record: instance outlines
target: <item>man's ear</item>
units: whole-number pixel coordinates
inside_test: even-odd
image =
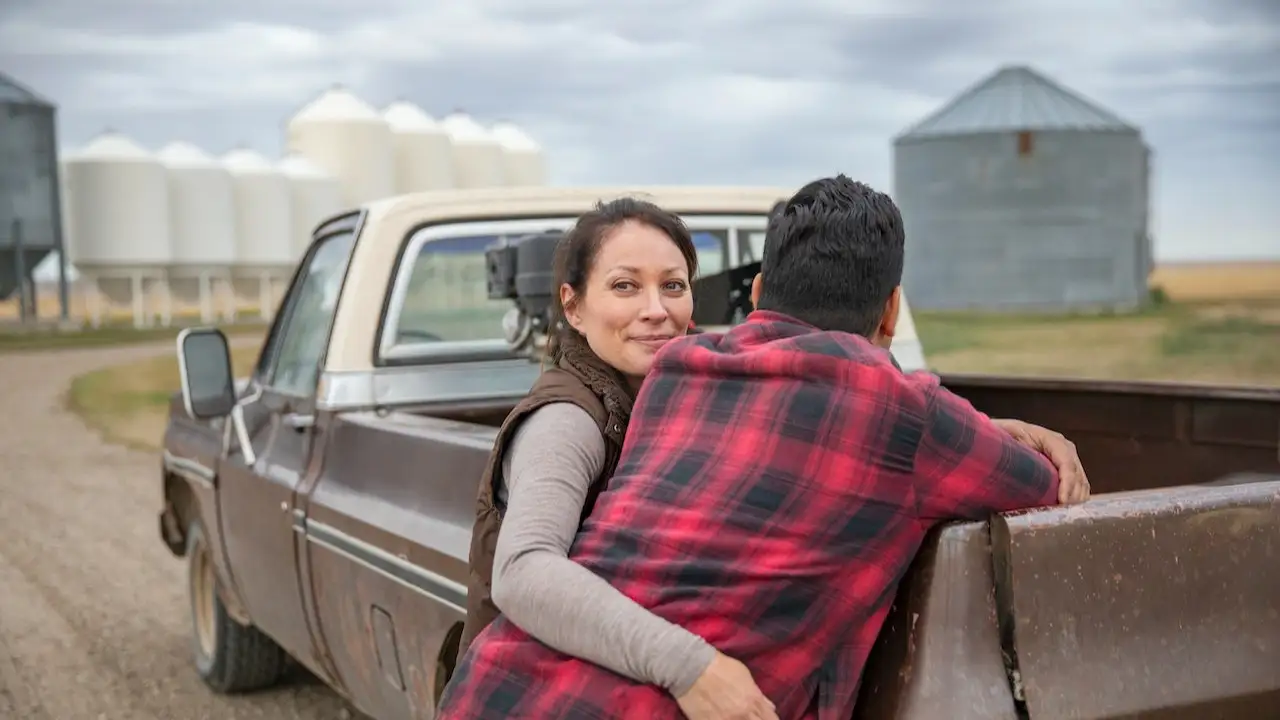
[[[753,309],[758,309],[759,298],[762,286],[762,274],[757,272],[757,275],[753,278],[750,298],[752,303]]]
[[[896,331],[896,327],[901,305],[901,295],[902,289],[900,285],[894,289],[886,302],[881,322],[877,334],[883,339],[886,346],[891,343]]]

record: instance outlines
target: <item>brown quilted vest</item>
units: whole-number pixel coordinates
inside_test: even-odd
[[[600,474],[588,490],[582,513],[582,520],[589,515],[599,494],[616,469],[632,407],[633,396],[619,373],[604,363],[580,342],[571,342],[566,344],[561,361],[543,372],[527,396],[509,414],[500,428],[477,494],[476,514],[469,554],[470,571],[467,598],[467,616],[457,658],[461,658],[475,637],[501,613],[491,601],[491,580],[496,543],[505,510],[496,499],[496,490],[501,479],[503,457],[507,446],[521,422],[540,407],[555,402],[571,402],[586,411],[595,421],[605,439],[606,457]]]

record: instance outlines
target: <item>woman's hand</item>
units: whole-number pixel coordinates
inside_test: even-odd
[[[676,699],[685,716],[691,720],[778,720],[774,704],[759,690],[746,665],[721,653],[717,652],[712,662],[686,693]]]

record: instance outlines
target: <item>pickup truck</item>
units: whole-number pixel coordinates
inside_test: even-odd
[[[321,224],[298,267],[248,379],[233,378],[226,338],[215,329],[187,329],[177,341],[182,387],[173,397],[163,448],[160,538],[188,567],[194,666],[214,692],[245,692],[279,683],[290,663],[301,664],[367,714],[380,720],[430,717],[452,671],[465,608],[468,546],[477,484],[498,426],[540,372],[536,357],[514,351],[504,322],[513,305],[487,292],[486,247],[530,234],[564,229],[599,199],[637,192],[682,215],[697,237],[704,276],[694,293],[712,321],[732,322],[734,303],[703,296],[709,292],[733,293],[733,272],[758,261],[768,212],[783,188],[531,188],[415,194],[377,201]],[[1017,417],[1064,432],[1075,442],[1094,486],[1094,498],[1083,505],[1000,515],[987,522],[949,524],[934,530],[905,578],[862,680],[858,718],[1274,718],[1280,710],[1280,480],[1280,389],[950,376],[943,383],[992,416]],[[926,363],[914,332],[902,332],[892,351],[908,371]]]

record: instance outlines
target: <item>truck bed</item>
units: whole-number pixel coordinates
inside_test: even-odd
[[[1173,383],[1017,378],[977,375],[947,375],[942,384],[991,417],[1016,418],[1061,432],[1075,443],[1089,475],[1094,495],[1213,482],[1232,474],[1259,471],[1280,472],[1280,389],[1227,387]],[[498,428],[515,403],[507,402],[428,407],[405,410],[411,414]]]

